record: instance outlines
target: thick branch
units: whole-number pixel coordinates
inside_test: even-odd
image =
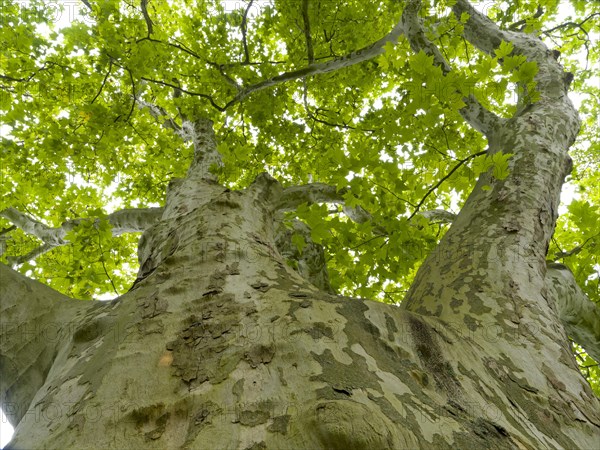
[[[385,49],[385,44],[389,42],[396,43],[398,39],[403,33],[403,25],[400,20],[389,33],[381,39],[370,45],[361,49],[352,52],[344,56],[326,62],[311,64],[304,68],[293,71],[287,72],[281,74],[245,88],[232,99],[223,109],[226,109],[236,103],[240,102],[254,92],[286,82],[315,75],[327,73],[357,64],[374,58],[384,53]]]
[[[312,204],[317,203],[335,203],[339,204],[344,202],[344,196],[346,189],[337,190],[336,187],[322,183],[312,183],[305,185],[292,186],[285,189],[279,199],[276,209],[283,212],[295,210],[299,206],[304,203]]]
[[[312,183],[306,185],[294,186],[284,189],[275,206],[276,210],[283,212],[296,210],[303,203],[311,204],[318,203],[322,203],[345,204],[344,196],[348,191],[346,187],[338,190],[333,186],[322,183]],[[357,223],[363,223],[371,219],[371,215],[360,206],[352,207],[343,206],[343,211],[351,220]]]
[[[34,219],[20,212],[14,208],[10,207],[0,212],[0,216],[10,221],[17,227],[26,233],[31,234],[37,237],[41,240],[49,244],[60,245],[64,245],[65,241],[63,239],[66,232],[62,227],[54,228],[49,227],[41,222]]]
[[[44,244],[25,255],[9,258],[10,264],[19,264],[32,259],[54,248],[68,244],[65,235],[83,221],[89,219],[75,219],[64,222],[60,227],[52,228],[11,207],[0,212],[0,216],[10,221],[17,227],[26,233],[31,234],[42,240]],[[161,219],[163,208],[137,208],[135,209],[126,209],[114,212],[106,217],[112,227],[112,235],[117,236],[126,233],[143,231]]]
[[[211,165],[222,166],[221,156],[218,152],[212,122],[207,119],[201,118],[194,121],[188,120],[182,115],[182,124],[180,127],[168,114],[162,107],[153,104],[140,99],[138,95],[134,95],[134,99],[137,103],[140,109],[147,108],[152,116],[166,128],[172,129],[183,141],[192,141],[194,148],[194,160],[190,170],[193,170],[202,177],[207,178],[215,178],[210,172]],[[175,95],[179,96],[182,91],[180,87],[174,85]]]
[[[212,174],[211,169],[213,166],[220,167],[223,165],[221,156],[217,149],[217,144],[212,121],[201,117],[193,122],[189,121],[184,121],[182,128],[184,135],[184,139],[193,141],[194,150],[194,159],[189,170],[189,175],[193,172],[195,176],[207,179],[216,179],[215,175]]]
[[[56,350],[72,330],[72,322],[77,315],[97,306],[94,302],[75,301],[44,285],[20,274],[0,263],[0,316],[2,320],[0,327],[0,405],[12,424],[16,425],[26,412],[34,396],[43,384],[56,356]]]
[[[165,128],[172,129],[175,133],[181,137],[183,137],[184,134],[181,127],[174,121],[163,108],[149,102],[147,102],[136,96],[135,96],[134,100],[138,106],[139,109],[147,108],[150,114]]]
[[[150,37],[153,32],[153,23],[150,17],[148,12],[147,7],[148,0],[142,0],[140,1],[140,5],[147,27],[147,32],[148,30],[147,36]]]
[[[489,54],[493,54],[494,50],[499,47],[502,41],[513,42],[513,38],[518,32],[503,31],[493,22],[486,16],[478,11],[466,0],[457,0],[456,4],[452,7],[456,16],[460,17],[464,11],[469,14],[470,18],[465,25],[464,32],[466,39],[482,51]]]
[[[240,28],[242,33],[242,40],[244,52],[244,64],[250,63],[250,55],[248,46],[247,41],[247,18],[249,11],[253,4],[254,0],[250,0],[250,1],[245,10],[243,16]]]
[[[513,43],[513,54],[525,56],[529,62],[536,62],[538,71],[534,78],[537,90],[541,96],[539,104],[559,101],[567,110],[574,111],[573,106],[565,95],[572,80],[573,74],[565,73],[562,66],[558,62],[554,53],[548,50],[543,41],[531,35],[519,32],[502,30],[488,18],[473,8],[467,0],[458,0],[453,9],[454,13],[458,16],[464,13],[468,13],[470,17],[465,26],[465,36],[474,46],[487,53],[492,54],[500,45],[502,41]],[[526,101],[521,104],[516,115],[520,115],[526,111],[530,103],[525,96]],[[569,131],[577,131],[569,136],[571,143],[575,139],[579,124],[573,124]],[[574,120],[578,120],[573,113]]]
[[[456,214],[440,209],[432,209],[434,210],[420,211],[419,214],[424,217],[430,221],[440,223],[452,223],[456,217]]]
[[[422,51],[429,56],[433,56],[435,64],[441,68],[443,73],[447,74],[452,71],[452,67],[445,59],[436,45],[431,42],[427,37],[419,15],[421,7],[421,0],[409,0],[406,5],[402,17],[402,22],[404,26],[404,33],[408,40],[412,49],[416,52]],[[464,119],[478,131],[486,135],[496,128],[501,119],[493,113],[486,109],[472,94],[461,99],[467,105],[459,110]]]
[[[310,0],[303,0],[302,7],[302,14],[304,26],[304,31],[307,50],[309,64],[313,64],[314,60],[314,51],[313,47],[311,29],[309,15],[309,4]]]
[[[589,355],[600,362],[600,308],[586,296],[576,282],[574,276],[568,268],[561,264],[550,263],[547,268],[546,281],[548,292],[556,304],[559,316],[569,336],[584,348]]]

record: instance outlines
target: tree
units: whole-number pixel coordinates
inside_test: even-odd
[[[431,4],[420,0],[252,2],[230,8],[226,2],[84,2],[87,19],[53,31],[48,9],[8,2],[2,31],[7,58],[2,70],[4,120],[9,132],[3,139],[2,252],[1,279],[0,404],[17,428],[10,448],[593,448],[600,437],[600,402],[580,372],[569,337],[583,347],[584,366],[600,358],[600,320],[597,270],[598,176],[597,103],[582,101],[583,125],[567,93],[570,86],[597,98],[591,71],[571,59],[579,48],[586,48],[588,65],[598,61],[598,48],[590,45],[589,34],[599,17],[592,2],[571,1],[575,17],[555,26],[559,2],[517,3],[504,12],[495,3],[478,10],[464,0]],[[577,167],[572,178],[583,191],[556,228],[562,183],[573,171],[570,148]],[[82,301],[109,290],[118,296],[112,301]],[[132,286],[128,273],[136,267],[130,256],[136,243],[139,268]],[[597,384],[593,367],[587,367],[589,381]]]

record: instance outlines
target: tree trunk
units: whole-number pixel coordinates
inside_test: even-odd
[[[172,181],[162,219],[144,233],[139,245],[140,273],[130,292],[106,304],[66,301],[48,288],[2,266],[3,355],[18,355],[4,360],[3,408],[18,425],[10,449],[42,448],[290,448],[592,448],[600,435],[599,403],[578,371],[553,305],[544,299],[543,274],[536,263],[543,261],[543,245],[518,253],[519,245],[501,250],[494,246],[493,232],[510,234],[518,241],[505,216],[512,211],[478,213],[477,202],[496,201],[501,188],[486,191],[476,190],[439,249],[443,251],[463,238],[472,245],[469,251],[436,260],[436,254],[423,266],[405,309],[370,301],[337,297],[320,291],[288,267],[275,246],[273,216],[285,190],[266,174],[244,191],[229,191],[192,168],[187,179]],[[534,237],[549,232],[539,214],[522,226]],[[468,233],[460,224],[479,221]],[[31,325],[31,311],[37,311],[36,326]]]
[[[520,52],[538,63],[541,100],[509,119],[491,118],[472,97],[462,115],[489,138],[489,153],[512,152],[510,177],[499,181],[485,173],[437,249],[423,264],[402,307],[336,296],[319,289],[289,267],[277,248],[277,216],[307,195],[314,201],[336,201],[339,195],[315,185],[306,190],[285,190],[269,175],[260,175],[249,188],[235,192],[218,185],[209,168],[219,162],[212,131],[205,120],[178,132],[193,141],[196,155],[187,177],[171,182],[161,218],[143,233],[139,246],[140,271],[131,291],[111,302],[75,302],[1,264],[0,405],[17,428],[9,448],[90,449],[157,448],[226,449],[419,449],[559,449],[596,448],[600,439],[600,403],[578,370],[559,317],[569,305],[554,298],[564,291],[548,285],[549,280],[567,280],[546,274],[545,253],[554,228],[562,179],[569,169],[568,149],[578,132],[578,117],[567,97],[561,68],[534,37],[504,36],[475,13],[466,26],[465,35],[485,51],[492,52],[505,37]],[[420,35],[418,2],[410,2],[402,28],[415,49],[438,55]],[[454,9],[459,16],[469,4],[458,0]],[[384,41],[367,51],[380,54]]]

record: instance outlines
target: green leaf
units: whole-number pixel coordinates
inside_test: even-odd
[[[512,53],[512,52],[514,48],[514,44],[511,42],[502,41],[499,47],[494,51],[497,58],[500,59],[504,58]]]
[[[412,69],[416,72],[421,74],[425,74],[429,72],[432,68],[433,62],[433,55],[429,56],[423,52],[421,49],[418,53],[409,57],[409,64]]]
[[[495,179],[501,180],[505,179],[509,174],[509,159],[514,155],[511,153],[505,153],[499,152],[492,155],[493,169],[493,175]]]
[[[538,67],[536,62],[532,61],[533,62],[525,62],[520,65],[516,72],[516,80],[523,83],[527,83],[533,80],[534,76],[538,73]]]
[[[300,253],[301,255],[306,243],[306,242],[303,236],[297,233],[294,233],[291,238],[292,243],[294,244]]]

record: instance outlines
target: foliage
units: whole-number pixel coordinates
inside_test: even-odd
[[[350,188],[349,203],[355,202],[370,212],[374,220],[359,225],[321,204],[300,208],[297,215],[312,227],[312,238],[326,247],[332,283],[343,294],[400,302],[421,262],[443,235],[448,224],[431,223],[415,212],[438,208],[458,213],[478,174],[492,165],[496,178],[505,177],[511,149],[490,159],[473,156],[485,148],[487,142],[460,118],[461,94],[474,93],[485,106],[506,117],[515,112],[519,101],[535,101],[535,65],[512,53],[512,45],[503,41],[493,56],[479,53],[461,36],[465,17],[455,18],[447,7],[453,2],[424,2],[424,24],[454,70],[446,76],[424,52],[414,54],[403,37],[376,59],[328,73],[282,83],[235,101],[237,85],[250,86],[278,75],[306,67],[310,62],[328,60],[369,45],[388,33],[400,16],[402,1],[307,1],[276,0],[251,2],[179,0],[147,3],[146,17],[139,5],[108,0],[91,4],[76,18],[73,10],[53,11],[40,0],[25,3],[8,0],[3,5],[1,76],[3,126],[2,149],[2,193],[0,210],[12,206],[51,226],[79,217],[99,218],[115,209],[163,204],[167,181],[184,175],[191,158],[191,149],[133,100],[139,98],[160,106],[172,117],[207,115],[214,120],[224,163],[219,176],[232,187],[244,187],[265,169],[286,185],[317,181]],[[572,152],[575,168],[569,180],[576,197],[562,215],[548,256],[567,263],[590,298],[599,302],[600,247],[597,226],[600,221],[598,98],[597,68],[599,48],[593,40],[600,20],[592,2],[548,0],[524,3],[485,2],[486,14],[503,26],[537,34],[560,53],[565,69],[575,74],[572,85],[585,124]],[[112,238],[105,222],[88,221],[73,232],[71,247],[56,249],[19,269],[72,296],[89,297],[125,289],[135,271],[135,236]],[[24,253],[37,243],[19,231],[11,232],[7,255]],[[461,167],[430,193],[431,188],[461,163]],[[305,242],[294,238],[299,250]]]

